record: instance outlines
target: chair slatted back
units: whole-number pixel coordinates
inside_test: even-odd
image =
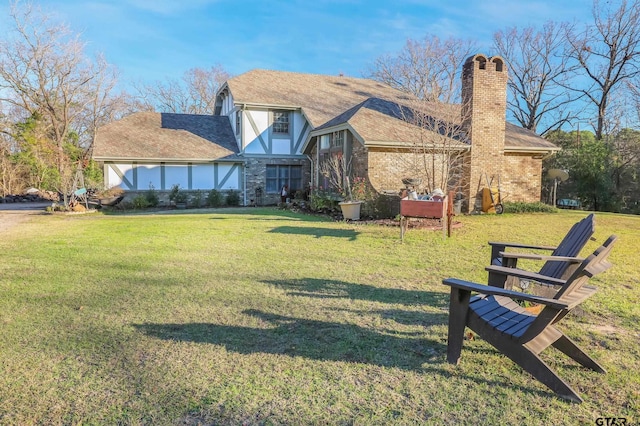
[[[582,249],[593,235],[595,231],[595,215],[592,213],[586,217],[572,226],[572,227],[561,242],[553,252],[552,255],[558,256],[577,257]],[[544,264],[539,273],[542,275],[561,278],[568,267],[570,263],[566,262],[549,261]]]
[[[592,254],[588,256],[567,280],[567,284],[562,287],[557,293],[554,298],[560,300],[562,300],[581,288],[590,278],[609,269],[612,265],[607,259],[617,238],[617,235],[612,235]]]

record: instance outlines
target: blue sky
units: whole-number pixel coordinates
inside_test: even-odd
[[[590,20],[591,0],[566,0],[510,1],[488,0],[369,0],[111,0],[42,0],[34,2],[72,27],[87,44],[87,53],[102,52],[108,61],[119,68],[121,82],[125,87],[132,83],[177,78],[190,68],[220,64],[233,75],[257,68],[361,77],[379,55],[398,53],[408,38],[421,39],[430,34],[446,37],[471,38],[477,40],[481,52],[491,54],[491,37],[495,31],[512,26],[539,25],[549,20],[586,22]],[[0,27],[6,25],[9,0],[0,6]]]

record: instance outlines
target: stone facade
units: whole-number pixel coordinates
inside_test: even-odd
[[[310,181],[310,165],[308,159],[303,157],[274,158],[257,157],[246,157],[245,167],[246,205],[273,205],[280,202],[280,196],[278,192],[266,192],[266,165],[285,165],[302,166],[302,189],[306,190]]]

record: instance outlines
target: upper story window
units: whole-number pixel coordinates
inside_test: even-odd
[[[289,134],[289,112],[277,111],[273,113],[273,133],[280,133]]]
[[[344,131],[337,131],[332,133],[331,138],[331,146],[334,147],[342,147],[344,144]]]
[[[345,131],[337,131],[330,134],[322,135],[319,137],[320,143],[320,151],[329,150],[333,152],[342,150],[344,145],[345,139]]]
[[[320,149],[323,150],[328,150],[330,147],[330,135],[323,135],[321,136],[320,137]]]
[[[242,112],[240,111],[236,111],[236,116],[235,131],[236,135],[239,135],[241,130],[241,126]]]

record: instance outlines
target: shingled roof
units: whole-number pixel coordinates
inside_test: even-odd
[[[415,104],[416,98],[382,83],[369,79],[255,69],[228,80],[221,90],[229,90],[236,104],[301,109],[314,129],[318,130],[343,125],[349,125],[366,141],[397,143],[411,142],[415,138],[416,128],[397,115],[400,105],[406,106]],[[554,151],[559,148],[532,132],[509,123],[506,124],[505,150],[523,152]]]
[[[360,137],[366,145],[375,145],[414,144],[418,136],[424,129],[412,124],[416,120],[421,119],[414,117],[415,110],[405,106],[401,106],[394,102],[378,98],[370,98],[315,129],[313,134],[321,134],[322,130],[346,124]],[[450,140],[449,148],[467,149],[469,145],[466,140]],[[429,128],[435,128],[435,121]]]
[[[145,112],[138,112],[99,128],[94,142],[93,157],[97,160],[140,160],[163,161],[177,160],[186,161],[241,161],[235,138],[228,117],[218,116]]]
[[[379,98],[403,104],[411,100],[411,96],[376,81],[368,79],[277,71],[256,69],[227,80],[227,85],[233,97],[235,103],[290,108],[302,108],[303,112],[312,126],[316,128],[353,107],[370,98]]]

